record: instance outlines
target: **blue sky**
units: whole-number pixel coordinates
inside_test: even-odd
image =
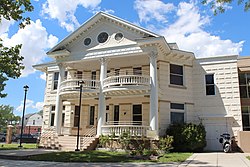
[[[24,62],[25,68],[20,78],[15,80],[11,79],[8,81],[4,92],[9,95],[5,98],[0,99],[0,104],[10,105],[15,108],[14,112],[17,116],[22,114],[22,108],[24,93],[23,86],[27,84],[30,88],[27,95],[26,113],[33,113],[42,109],[43,104],[45,83],[44,74],[33,69],[31,65],[52,61],[46,55],[47,51],[95,14],[97,11],[103,11],[111,14],[150,30],[165,37],[168,42],[176,42],[180,49],[190,51],[195,53],[196,57],[201,57],[236,54],[243,56],[250,56],[250,24],[249,20],[250,16],[250,12],[244,12],[243,7],[236,4],[226,6],[226,13],[214,16],[212,10],[207,6],[201,5],[199,0],[185,0],[181,1],[177,0],[172,1],[162,0],[125,0],[121,1],[113,0],[33,0],[32,3],[35,8],[33,12],[27,14],[32,20],[31,24],[24,29],[18,30],[15,22],[3,20],[0,26],[0,36],[4,41],[4,45],[14,45],[20,43],[24,44],[20,53],[24,56]]]

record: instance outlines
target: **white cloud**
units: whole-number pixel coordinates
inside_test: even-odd
[[[39,19],[35,21],[36,22],[31,21],[31,24],[26,26],[24,29],[19,29],[18,32],[11,37],[9,39],[7,33],[0,35],[0,38],[2,38],[5,46],[13,46],[18,44],[22,44],[21,52],[20,53],[24,58],[23,63],[25,67],[25,68],[22,72],[22,77],[23,77],[27,76],[35,71],[32,66],[32,65],[40,63],[46,57],[46,53],[45,50],[52,47],[53,46],[58,42],[58,38],[52,35],[47,33],[46,28],[42,26],[42,23]]]
[[[33,112],[36,112],[42,110],[43,108],[44,103],[42,102],[33,103],[35,102],[33,101],[28,99],[26,100],[25,109],[30,108],[36,110]],[[25,101],[21,101],[21,103],[16,109],[17,111],[22,112],[23,110],[23,102]]]
[[[75,28],[79,26],[79,23],[74,15],[76,10],[78,6],[81,6],[87,9],[93,10],[98,7],[98,6],[101,2],[101,0],[47,0],[43,6],[42,14],[46,14],[47,15],[51,18],[54,19],[58,19],[59,22],[61,27],[65,28],[67,31],[72,32]]]
[[[234,42],[229,39],[223,39],[219,36],[217,36],[205,31],[205,26],[209,26],[211,19],[207,16],[202,16],[199,9],[194,1],[190,1],[189,3],[185,2],[180,2],[177,7],[176,14],[176,18],[171,24],[167,25],[163,23],[160,27],[165,27],[160,29],[154,26],[150,25],[147,26],[152,28],[156,32],[164,36],[169,43],[173,42],[177,43],[180,49],[189,51],[194,52],[196,57],[203,57],[223,55],[238,54],[242,51],[244,41]],[[152,11],[145,14],[146,15],[152,15],[147,18],[151,18],[153,22]],[[142,13],[137,7],[138,13]]]
[[[45,81],[46,81],[46,73],[44,73],[40,75],[40,79],[41,79]]]
[[[155,19],[159,22],[167,22],[166,14],[173,11],[175,8],[173,4],[172,3],[168,3],[166,4],[163,2],[159,0],[136,0],[134,4],[134,8],[138,11],[139,19],[140,17],[140,22],[147,22],[151,19]]]
[[[0,28],[0,35],[5,33],[8,32],[9,29],[12,24],[14,24],[14,21],[13,20],[9,20],[11,21],[4,19],[6,18],[1,17]]]

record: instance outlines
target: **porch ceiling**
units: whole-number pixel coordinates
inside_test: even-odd
[[[107,69],[117,68],[128,67],[134,67],[144,65],[149,65],[149,60],[148,56],[144,54],[139,54],[141,55],[130,55],[122,57],[116,56],[111,57],[107,57],[108,62],[107,65]],[[99,59],[90,59],[88,60],[80,60],[64,63],[66,68],[82,70],[95,70],[100,69],[100,63]]]

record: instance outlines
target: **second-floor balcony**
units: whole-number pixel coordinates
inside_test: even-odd
[[[149,92],[150,88],[150,77],[146,75],[120,75],[116,76],[110,76],[103,80],[103,90],[106,94],[111,95],[131,94],[143,94]]]
[[[78,93],[79,91],[79,81],[83,81],[82,87],[83,85],[82,92],[86,95],[91,96],[96,95],[99,91],[100,85],[100,81],[96,80],[80,79],[68,79],[64,81],[63,81],[60,86],[60,95],[71,94]]]
[[[116,95],[125,95],[142,94],[146,94],[149,92],[150,88],[150,76],[146,74],[138,73],[140,74],[127,74],[121,75],[113,74],[109,73],[105,79],[103,81],[103,92],[107,95],[115,96]],[[84,93],[85,97],[95,96],[99,93],[100,89],[100,80],[86,79],[81,75],[74,75],[75,79],[65,79],[60,85],[60,95],[71,95],[75,94],[77,96],[79,93],[79,81],[83,81],[82,87],[83,86],[82,92]],[[92,77],[95,78],[97,77]]]

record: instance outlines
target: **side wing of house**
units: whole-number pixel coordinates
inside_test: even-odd
[[[193,77],[194,85],[194,93],[195,111],[199,117],[200,121],[204,124],[207,132],[207,147],[211,150],[221,150],[221,146],[218,140],[221,134],[226,133],[236,136],[238,131],[242,130],[241,115],[241,109],[239,87],[238,75],[237,62],[237,56],[223,56],[219,57],[203,58],[197,60],[194,66]]]

